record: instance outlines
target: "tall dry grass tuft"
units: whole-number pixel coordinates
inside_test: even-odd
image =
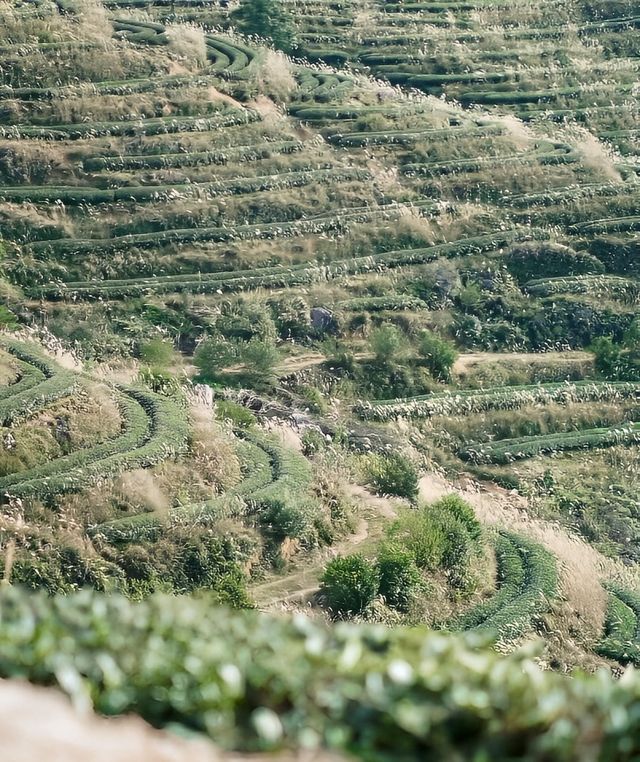
[[[158,483],[153,473],[144,469],[137,469],[123,474],[118,477],[114,485],[114,492],[120,501],[134,508],[134,512],[155,512],[161,517],[167,515],[170,506],[170,502]]]
[[[581,155],[583,164],[592,169],[603,174],[606,179],[616,182],[623,182],[622,178],[615,165],[615,154],[586,129],[577,127],[572,129],[571,133],[571,137],[576,148]]]
[[[286,102],[297,86],[290,62],[284,54],[278,51],[266,50],[262,57],[255,77],[261,93],[278,103]]]
[[[201,69],[207,64],[207,52],[204,33],[203,30],[196,27],[184,25],[171,25],[166,28],[169,41],[169,50],[181,59],[181,62],[194,72]]]

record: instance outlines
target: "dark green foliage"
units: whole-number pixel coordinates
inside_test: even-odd
[[[404,456],[398,453],[391,453],[387,455],[372,454],[368,456],[366,464],[368,481],[378,493],[394,495],[414,500],[418,493],[418,473],[414,465]]]
[[[215,409],[217,417],[231,422],[235,428],[246,429],[256,425],[256,417],[249,409],[244,406],[229,400],[217,400]]]
[[[547,610],[551,599],[556,595],[558,582],[555,558],[541,546],[522,537],[502,531],[496,540],[496,555],[498,567],[498,589],[494,596],[487,601],[478,605],[462,617],[458,624],[461,629],[483,629],[496,631],[501,639],[506,640],[517,638],[531,626],[532,617]]]
[[[407,611],[416,597],[421,584],[421,576],[411,552],[400,546],[390,544],[383,548],[378,557],[379,593],[384,599],[388,606],[403,611]]]
[[[207,339],[199,345],[194,355],[194,363],[204,378],[214,380],[218,379],[225,369],[235,362],[237,357],[236,348],[226,340],[218,337],[212,337]]]
[[[142,343],[139,349],[141,361],[153,367],[165,367],[170,364],[175,360],[175,351],[172,343],[164,339],[156,338]]]
[[[423,331],[419,338],[419,353],[424,359],[425,364],[429,371],[437,380],[444,381],[450,381],[451,369],[457,357],[457,353],[453,345],[430,331]]]
[[[430,506],[431,512],[438,512],[443,515],[450,516],[458,521],[465,529],[473,543],[479,547],[482,537],[482,527],[475,515],[473,508],[457,494],[449,494],[441,498]]]
[[[535,279],[579,275],[604,273],[604,266],[596,257],[585,252],[577,252],[565,246],[546,242],[523,244],[514,247],[506,254],[505,262],[512,275],[522,284]]]
[[[321,591],[327,606],[335,615],[341,616],[361,614],[372,602],[378,591],[379,582],[378,571],[373,564],[360,555],[353,555],[335,559],[328,564],[323,574]]]
[[[238,7],[231,13],[231,19],[244,34],[257,36],[268,39],[278,48],[289,53],[295,45],[295,39],[291,19],[280,0],[240,0]]]
[[[369,343],[376,363],[383,367],[393,366],[406,350],[406,340],[402,333],[396,326],[387,323],[374,330],[370,336]]]
[[[311,528],[308,505],[305,505],[305,496],[296,495],[286,492],[276,495],[263,499],[261,504],[260,519],[262,526],[268,530],[270,536],[280,542],[286,538],[291,538],[304,540],[308,538]]]

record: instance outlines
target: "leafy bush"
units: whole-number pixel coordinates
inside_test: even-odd
[[[217,400],[215,408],[216,416],[222,420],[230,421],[235,428],[246,429],[255,425],[257,420],[255,416],[249,409],[244,406],[229,400]]]
[[[173,362],[175,358],[175,351],[172,343],[164,339],[156,338],[142,343],[139,348],[140,358],[144,363],[154,367],[165,367]]]
[[[107,715],[137,713],[155,726],[177,725],[207,734],[224,747],[256,750],[292,746],[327,746],[378,762],[423,759],[477,759],[570,762],[580,759],[629,762],[639,756],[640,723],[636,710],[640,696],[640,679],[632,672],[622,682],[605,673],[567,676],[543,670],[523,651],[505,656],[477,645],[479,640],[415,628],[392,629],[343,623],[330,629],[304,618],[268,617],[252,611],[231,612],[213,607],[209,600],[156,596],[136,604],[117,596],[106,597],[89,591],[53,598],[9,588],[0,591],[0,675],[59,687],[80,702],[91,701],[98,712]]]
[[[586,252],[577,252],[566,246],[546,242],[538,244],[522,244],[512,248],[505,256],[505,262],[510,272],[519,282],[523,284],[535,279],[582,275],[583,274],[599,274],[604,272],[604,266],[596,257]]]
[[[406,349],[406,339],[396,326],[389,324],[384,324],[372,332],[369,340],[370,348],[374,355],[375,361],[382,366],[388,366],[393,365]]]
[[[450,381],[451,370],[456,359],[457,353],[453,345],[430,331],[423,331],[419,338],[419,345],[418,349],[419,353],[424,360],[429,372],[437,379],[441,381]]]
[[[260,521],[263,527],[268,528],[269,534],[275,539],[280,541],[286,538],[307,539],[311,528],[311,524],[307,507],[304,503],[304,495],[300,496],[287,493],[271,496],[262,500],[260,515]]]
[[[474,543],[479,546],[482,536],[482,526],[476,517],[475,513],[471,505],[464,500],[457,494],[448,494],[431,504],[430,509],[431,513],[438,513],[443,516],[450,516],[460,522],[464,527],[469,536]]]
[[[397,453],[393,453],[386,455],[370,454],[366,459],[367,479],[378,493],[394,495],[414,500],[418,493],[418,472],[412,463],[405,457]]]
[[[441,523],[424,508],[417,511],[406,512],[392,524],[388,531],[388,536],[392,543],[409,551],[418,568],[434,571],[441,567],[446,540]]]
[[[375,566],[360,555],[352,555],[332,560],[326,567],[321,580],[322,584],[321,591],[327,605],[336,615],[343,616],[360,614],[372,603],[378,591],[379,583],[378,572]]]
[[[388,605],[401,611],[407,611],[415,598],[420,587],[421,576],[411,552],[401,546],[389,544],[379,554],[377,563],[379,579],[379,594],[382,595]]]

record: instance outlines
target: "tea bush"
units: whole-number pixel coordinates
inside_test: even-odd
[[[300,616],[292,619],[215,608],[208,600],[155,596],[138,604],[88,591],[53,598],[8,587],[0,592],[0,675],[59,687],[80,702],[90,701],[99,713],[113,715],[135,712],[155,726],[175,725],[207,734],[223,747],[254,750],[294,746],[326,746],[379,762],[422,759],[477,759],[572,762],[578,759],[629,762],[639,756],[640,721],[636,710],[640,697],[640,681],[634,672],[619,681],[604,673],[568,676],[541,670],[524,650],[505,656],[479,645],[477,636],[458,636],[416,628],[389,628],[342,623],[330,629]]]

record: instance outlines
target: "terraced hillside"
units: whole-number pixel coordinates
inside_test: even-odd
[[[234,8],[197,0],[25,0],[0,3],[0,232],[2,239],[0,416],[2,420],[0,553],[10,580],[54,592],[90,585],[140,598],[156,591],[183,593],[207,588],[232,605],[291,605],[309,601],[317,616],[359,615],[385,621],[495,631],[504,643],[541,633],[563,666],[629,662],[632,605],[614,591],[607,612],[603,584],[615,580],[631,597],[640,545],[640,411],[638,55],[637,10],[632,1],[507,4],[499,1],[402,3],[301,0],[281,3],[290,33],[285,52],[251,33]],[[526,497],[532,527],[550,519],[602,561],[590,595],[597,603],[573,653],[556,648],[554,629],[580,630],[564,557],[540,532],[504,524],[488,533],[458,502],[436,502],[418,484],[438,467],[455,483],[470,476]],[[355,601],[337,584],[348,571],[363,580]]]

